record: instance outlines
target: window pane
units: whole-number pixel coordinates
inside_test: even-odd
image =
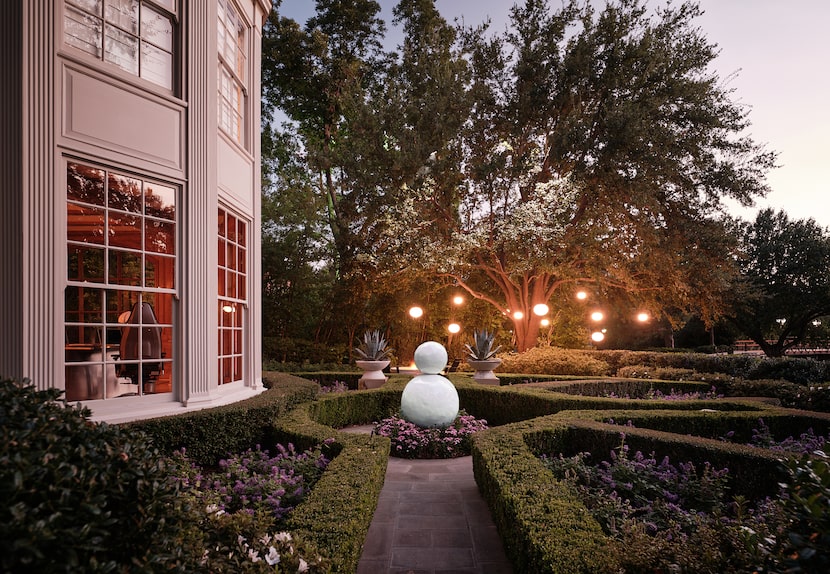
[[[234,357],[234,369],[233,378],[236,382],[242,380],[242,357]]]
[[[227,252],[226,257],[227,265],[226,265],[229,269],[236,270],[236,254],[235,250],[236,250],[235,246],[231,243],[227,243]]]
[[[104,204],[104,171],[74,163],[67,164],[67,199],[80,202],[103,206]]]
[[[148,5],[143,4],[141,14],[141,38],[168,52],[172,52],[173,44],[173,25],[170,19]]]
[[[116,174],[109,174],[108,181],[108,203],[110,208],[117,209],[134,213],[141,213],[142,209],[142,183],[140,180]]]
[[[227,276],[226,295],[231,298],[237,298],[236,287],[236,274],[231,271],[227,272]]]
[[[164,51],[148,43],[142,43],[141,48],[141,71],[140,76],[145,79],[168,89],[172,89],[173,65],[172,54]]]
[[[226,242],[221,236],[218,240],[218,264],[223,267],[226,266]]]
[[[105,18],[107,22],[115,25],[131,34],[138,35],[138,0],[106,0],[105,11]]]
[[[68,275],[68,280],[73,281],[86,281],[100,283],[104,283],[104,250],[69,244],[68,247],[68,259],[67,263]]]
[[[232,335],[233,331],[229,329],[224,329],[222,332],[222,338],[223,342],[222,353],[224,355],[229,355],[233,353],[233,342]]]
[[[238,277],[238,284],[237,297],[243,300],[247,299],[246,294],[246,277],[240,274],[236,277]]]
[[[237,242],[240,246],[245,247],[246,245],[246,224],[242,221],[238,219],[237,232]]]
[[[171,255],[175,254],[175,224],[171,222],[152,220],[148,218],[145,224],[145,247],[146,251],[169,254]]]
[[[109,244],[112,246],[129,248],[139,250],[141,249],[141,217],[130,215],[112,211],[109,215]]]
[[[116,65],[126,71],[136,75],[138,74],[138,39],[108,24],[105,28],[104,57],[105,60]]]
[[[246,250],[240,247],[238,250],[238,270],[241,274],[246,272]]]
[[[64,22],[64,37],[66,44],[79,49],[98,58],[101,58],[102,40],[102,21],[84,13],[71,7],[67,6],[65,11]]]
[[[70,241],[99,244],[104,244],[104,209],[83,206],[71,203],[67,203],[67,239]]]
[[[100,16],[101,12],[101,0],[69,0],[69,2],[94,14]]]
[[[236,242],[236,218],[228,213],[228,240]]]
[[[225,270],[219,267],[218,272],[218,292],[219,296],[226,296],[226,287]]]
[[[109,252],[109,283],[113,284],[137,286],[141,286],[141,276],[142,264],[140,254],[111,249]]]
[[[81,287],[67,286],[65,290],[65,316],[66,322],[89,323],[102,323],[102,301],[103,291],[99,289],[94,289]],[[90,341],[75,341],[78,342],[92,342]]]
[[[163,288],[167,288],[171,289],[175,287],[174,280],[175,258],[158,255],[147,254],[145,257],[145,286],[150,287]]]
[[[176,190],[172,187],[162,185],[155,183],[145,183],[144,188],[145,214],[155,217],[171,220],[175,220],[175,204]]]

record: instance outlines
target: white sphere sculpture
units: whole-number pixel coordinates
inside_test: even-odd
[[[454,385],[446,378],[439,374],[446,364],[448,356],[445,348],[439,343],[431,341],[422,344],[416,349],[414,358],[416,366],[423,374],[415,377],[404,388],[401,400],[401,414],[404,419],[424,428],[433,427],[444,428],[453,423],[459,412],[459,397]]]

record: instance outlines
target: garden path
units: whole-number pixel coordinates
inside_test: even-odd
[[[358,566],[357,574],[512,574],[513,570],[505,555],[502,543],[485,502],[479,492],[473,476],[471,456],[453,459],[415,460],[390,457],[383,486]],[[350,429],[354,432],[370,432],[370,426]]]

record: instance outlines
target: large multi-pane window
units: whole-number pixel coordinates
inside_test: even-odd
[[[247,223],[220,207],[218,213],[218,313],[219,339],[218,343],[219,385],[242,380],[243,376],[243,328],[247,306]]]
[[[219,57],[218,80],[219,101],[218,116],[219,127],[235,141],[241,145],[245,146],[245,133],[244,124],[247,96],[247,75],[246,71],[248,58],[247,37],[247,28],[231,0],[218,0],[218,53]]]
[[[116,66],[127,72],[143,78],[168,89],[173,89],[174,57],[174,43],[176,0],[64,0],[64,39],[65,43]]]
[[[68,161],[66,174],[67,284],[65,291],[65,359],[66,399],[87,400],[172,392],[172,373],[176,251],[177,187],[100,167]]]

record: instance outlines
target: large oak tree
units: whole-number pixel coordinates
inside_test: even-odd
[[[721,296],[730,276],[729,241],[719,220],[725,197],[746,204],[766,192],[764,172],[775,164],[775,156],[743,134],[748,125],[748,110],[731,100],[730,92],[712,68],[718,50],[693,23],[701,10],[692,2],[666,6],[651,14],[641,0],[616,0],[596,12],[590,3],[571,2],[555,10],[544,0],[529,0],[511,10],[511,27],[502,34],[491,35],[483,28],[466,31],[465,48],[472,71],[470,91],[474,107],[458,137],[464,154],[459,166],[464,179],[449,188],[437,166],[411,188],[409,198],[390,212],[391,230],[385,253],[405,253],[407,265],[414,260],[451,278],[475,297],[488,301],[511,322],[518,351],[536,345],[540,318],[530,311],[540,302],[555,307],[557,299],[587,285],[610,304],[648,306],[654,313],[695,311],[711,321],[723,311]],[[441,212],[450,196],[459,209]]]

